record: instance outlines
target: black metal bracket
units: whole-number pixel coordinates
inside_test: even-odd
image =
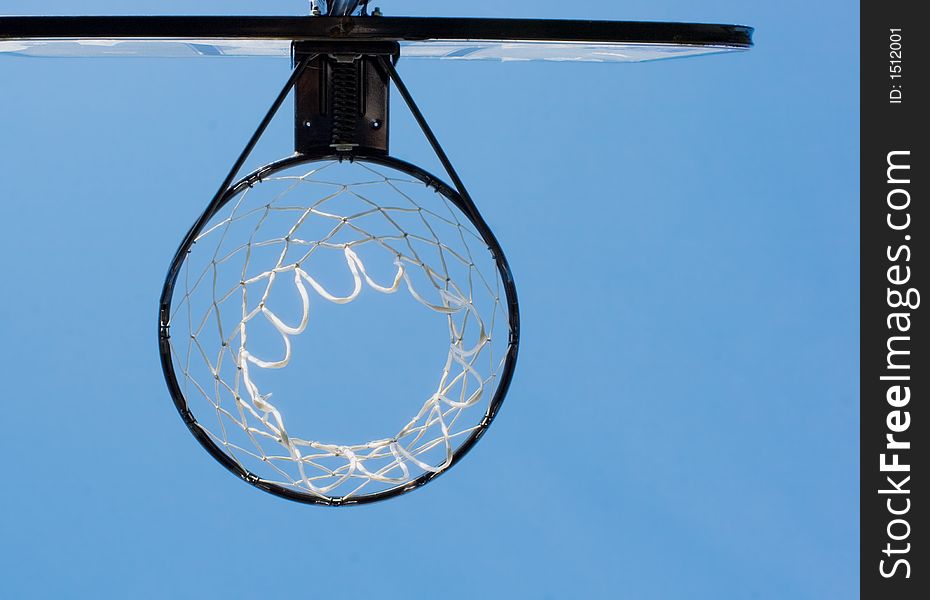
[[[383,66],[382,59],[395,60],[399,53],[399,44],[393,42],[345,43],[295,42],[293,50],[295,65],[308,58],[307,67],[297,81],[295,87],[295,151],[307,156],[336,154],[349,158],[355,155],[387,155],[389,147],[389,96],[390,76]]]

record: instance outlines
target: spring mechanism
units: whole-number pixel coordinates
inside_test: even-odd
[[[295,84],[295,150],[301,154],[323,156],[337,155],[343,160],[355,156],[383,155],[388,153],[389,131],[389,86],[388,75],[381,66],[382,56],[397,56],[399,46],[395,44],[368,43],[361,45],[340,41],[327,44],[314,42],[295,44],[295,58],[310,57],[308,67]]]
[[[344,62],[337,61],[333,65],[332,79],[333,83],[333,108],[332,133],[331,144],[338,150],[347,150],[356,145],[356,134],[360,101],[359,96],[358,61]]]

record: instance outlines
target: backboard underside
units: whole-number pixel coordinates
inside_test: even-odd
[[[294,41],[354,42],[399,41],[403,57],[455,60],[635,62],[745,50],[751,46],[752,28],[728,25],[553,20],[377,17],[0,17],[0,55],[52,57],[290,57]]]

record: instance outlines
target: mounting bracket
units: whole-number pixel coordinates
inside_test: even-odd
[[[330,156],[334,154],[350,158],[355,155],[374,156],[388,155],[389,145],[389,96],[390,78],[381,61],[381,56],[394,61],[399,55],[399,44],[395,42],[355,43],[337,42],[294,42],[293,52],[295,64],[308,57],[309,62],[295,84],[295,150],[301,154],[311,156]]]

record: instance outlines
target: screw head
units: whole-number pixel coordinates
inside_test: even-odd
[[[379,119],[375,119],[371,121],[370,125],[372,129],[377,130],[381,128],[382,126],[382,121]]]

